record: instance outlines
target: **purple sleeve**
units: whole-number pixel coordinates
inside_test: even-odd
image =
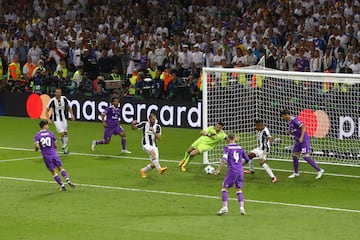
[[[302,126],[303,125],[301,121],[297,118],[295,118],[294,121],[294,125],[298,128],[300,129]]]

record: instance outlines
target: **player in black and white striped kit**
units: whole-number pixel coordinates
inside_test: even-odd
[[[263,120],[259,120],[261,119],[255,121],[255,125],[257,137],[257,141],[258,147],[252,150],[248,155],[250,159],[249,164],[250,170],[246,170],[243,172],[247,174],[251,173],[254,174],[255,172],[254,167],[253,158],[258,157],[260,165],[263,167],[270,177],[273,183],[277,182],[277,178],[276,177],[269,166],[266,162],[266,157],[267,155],[270,151],[270,142],[274,141],[274,139],[271,135],[269,130],[264,124]]]
[[[142,147],[144,151],[148,153],[149,157],[150,157],[151,163],[146,166],[140,170],[141,176],[142,178],[146,178],[146,172],[151,170],[155,167],[162,175],[167,169],[167,167],[161,167],[159,161],[159,153],[156,141],[161,139],[161,126],[157,122],[156,116],[154,113],[150,113],[148,121],[143,121],[139,123],[138,121],[134,120],[132,123],[132,130],[138,129],[143,131],[142,142]]]
[[[72,114],[71,115],[71,120],[75,120],[75,118],[72,109],[69,104],[69,100],[64,96],[62,96],[62,91],[58,87],[55,91],[55,97],[51,98],[46,108],[46,115],[48,119],[49,122],[53,122],[55,126],[57,131],[60,135],[61,145],[62,143],[62,149],[64,154],[69,154],[68,147],[68,123],[67,125],[68,113]]]

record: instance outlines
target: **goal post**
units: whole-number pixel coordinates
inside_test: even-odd
[[[285,134],[289,124],[280,117],[280,111],[287,108],[293,116],[297,116],[304,124],[311,139],[311,147],[312,153],[317,162],[337,165],[360,166],[360,74],[321,73],[280,71],[256,66],[241,68],[202,68],[202,124],[204,129],[221,121],[225,123],[224,132],[238,134],[240,138],[240,143],[247,152],[256,147],[256,138],[254,122],[257,119],[263,119],[276,141],[272,144],[269,159],[286,160],[292,159],[291,157],[293,140],[291,136]],[[225,141],[207,153],[203,154],[203,163],[206,164],[219,162]]]

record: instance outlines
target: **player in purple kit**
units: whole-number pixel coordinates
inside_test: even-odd
[[[221,163],[220,164],[214,173],[215,177],[218,175],[226,162],[228,167],[226,175],[224,178],[222,189],[222,207],[217,213],[219,216],[228,213],[228,189],[235,184],[236,188],[236,192],[238,200],[240,207],[240,211],[241,215],[245,215],[244,203],[244,199],[242,191],[243,183],[244,180],[243,175],[243,163],[248,162],[249,158],[245,151],[235,142],[237,140],[234,134],[229,134],[226,140],[228,145],[224,146],[224,151]]]
[[[126,149],[126,135],[123,129],[119,124],[120,116],[119,102],[119,98],[115,97],[114,96],[111,100],[112,105],[106,108],[102,114],[101,112],[101,117],[104,127],[104,136],[102,140],[94,140],[92,143],[92,151],[94,151],[96,146],[96,145],[103,144],[107,144],[110,142],[112,135],[119,135],[122,139],[121,143],[122,145],[122,153],[132,153]]]
[[[56,139],[53,133],[49,131],[49,122],[46,120],[41,120],[39,125],[41,129],[34,137],[35,147],[35,151],[41,150],[44,162],[46,166],[53,176],[56,182],[61,186],[60,191],[66,191],[65,185],[62,182],[55,170],[56,169],[59,171],[66,181],[72,188],[76,186],[71,182],[66,170],[62,167],[62,163],[60,159],[56,150]]]
[[[289,130],[286,132],[293,135],[295,140],[293,148],[293,159],[294,173],[287,178],[294,178],[299,176],[298,167],[299,169],[299,157],[300,153],[303,154],[304,160],[317,170],[317,176],[314,178],[318,179],[322,177],[324,170],[319,167],[314,160],[310,156],[311,151],[310,150],[310,137],[306,132],[306,128],[304,124],[297,118],[293,116],[291,116],[289,111],[285,109],[281,111],[281,117],[285,120],[289,121]]]

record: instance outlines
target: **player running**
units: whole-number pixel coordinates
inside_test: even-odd
[[[93,140],[91,148],[93,152],[95,149],[96,145],[103,144],[107,144],[110,142],[112,135],[119,135],[121,138],[122,149],[122,153],[132,153],[126,149],[126,135],[123,129],[120,125],[119,122],[120,118],[119,99],[118,97],[114,97],[110,100],[112,105],[106,108],[102,114],[101,112],[101,118],[104,128],[104,134],[103,139],[99,140]]]
[[[226,175],[224,178],[222,189],[222,207],[217,213],[219,216],[228,213],[228,189],[232,187],[235,183],[236,188],[236,192],[238,200],[240,207],[240,212],[242,216],[246,214],[244,207],[244,199],[242,191],[243,183],[244,182],[243,175],[243,163],[248,162],[249,158],[245,151],[235,142],[236,138],[234,134],[229,134],[227,137],[227,144],[224,149],[222,160],[220,164],[214,173],[215,176],[219,175],[220,171],[226,163],[228,167]]]
[[[151,170],[155,167],[162,175],[167,169],[167,167],[161,167],[159,161],[159,153],[157,145],[155,140],[161,140],[161,126],[157,122],[156,116],[154,113],[150,113],[148,121],[143,121],[139,123],[138,121],[134,120],[132,123],[132,130],[138,129],[143,131],[142,143],[142,147],[145,152],[150,156],[151,163],[146,166],[140,170],[141,176],[143,178],[147,178],[146,172]]]
[[[271,169],[267,163],[266,162],[266,157],[270,150],[270,142],[274,142],[274,138],[271,135],[269,130],[264,124],[263,120],[260,119],[255,121],[255,125],[257,137],[257,141],[258,147],[252,150],[248,155],[250,159],[249,164],[249,170],[245,170],[244,173],[249,174],[249,173],[254,174],[255,172],[253,158],[258,157],[260,165],[263,167],[270,177],[273,184],[277,182],[277,178],[273,173]]]
[[[35,151],[41,150],[44,162],[46,166],[51,173],[54,179],[60,186],[60,191],[66,191],[66,187],[62,182],[55,170],[56,169],[59,171],[71,188],[76,186],[71,182],[69,177],[66,171],[63,167],[60,159],[56,150],[56,139],[54,135],[49,129],[49,124],[47,120],[41,120],[39,124],[41,129],[34,137],[35,147]]]
[[[187,171],[186,166],[193,157],[204,152],[211,150],[221,141],[226,139],[227,135],[226,134],[223,130],[224,125],[222,122],[218,122],[215,126],[211,126],[206,129],[207,130],[202,130],[200,133],[201,136],[194,142],[190,146],[185,153],[184,159],[181,160],[178,164],[178,166],[182,169],[180,170],[184,172]]]
[[[281,111],[281,117],[285,120],[289,121],[289,130],[287,130],[287,134],[291,134],[294,136],[293,157],[293,161],[294,173],[287,177],[290,178],[294,178],[299,176],[299,170],[298,172],[299,164],[299,156],[301,152],[305,161],[309,164],[315,169],[316,169],[317,173],[316,179],[320,179],[325,171],[319,167],[314,160],[310,156],[311,151],[310,148],[310,137],[306,132],[306,128],[304,124],[297,118],[293,116],[291,116],[289,111],[285,109]]]

